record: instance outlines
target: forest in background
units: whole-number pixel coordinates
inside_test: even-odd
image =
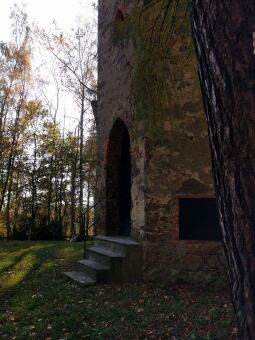
[[[11,239],[64,239],[73,234],[82,234],[82,226],[77,223],[77,219],[93,201],[95,186],[96,140],[96,131],[92,108],[96,102],[96,54],[95,27],[82,18],[77,21],[77,26],[70,34],[61,32],[57,27],[53,27],[51,34],[33,25],[28,25],[27,13],[16,7],[11,11],[12,25],[12,39],[8,42],[0,42],[0,237]],[[75,125],[66,122],[68,115],[61,103],[66,94],[74,96],[75,110],[80,114],[74,119]],[[35,49],[45,52],[46,60],[35,60]],[[88,216],[86,223],[89,224],[92,216]],[[50,94],[54,86],[54,99]],[[50,69],[50,76],[46,73],[45,69]]]

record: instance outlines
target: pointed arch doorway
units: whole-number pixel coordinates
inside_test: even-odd
[[[128,129],[122,120],[118,118],[114,124],[110,135],[107,150],[106,181],[106,234],[111,235],[123,235],[130,236],[131,228],[131,168],[130,145],[130,139]]]

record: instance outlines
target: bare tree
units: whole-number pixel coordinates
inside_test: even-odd
[[[44,32],[41,31],[41,35],[43,43],[59,63],[63,77],[63,83],[68,92],[73,94],[80,112],[80,117],[79,134],[80,138],[79,149],[79,215],[82,216],[83,212],[84,198],[84,135],[85,113],[90,111],[94,107],[97,94],[96,89],[96,48],[94,27],[87,23],[83,23],[79,19],[77,29],[73,31],[73,35],[65,35],[61,32],[57,32],[50,36]],[[83,222],[81,217],[80,232],[80,234],[83,234]]]

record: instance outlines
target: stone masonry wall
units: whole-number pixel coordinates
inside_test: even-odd
[[[214,198],[214,189],[211,168],[211,162],[207,130],[199,84],[197,66],[194,53],[189,22],[189,18],[186,13],[187,1],[181,1],[175,14],[182,22],[182,26],[177,25],[176,32],[172,37],[172,42],[162,42],[160,62],[161,66],[157,69],[157,76],[152,78],[151,82],[161,82],[161,91],[166,92],[168,96],[160,98],[158,106],[161,111],[161,121],[157,128],[146,144],[146,216],[145,233],[144,270],[146,278],[170,278],[173,273],[185,271],[205,271],[212,272],[213,268],[203,258],[211,258],[211,262],[218,263],[218,270],[223,272],[221,248],[217,242],[179,241],[179,198]],[[151,6],[151,20],[155,20],[155,9],[161,9]],[[151,55],[157,54],[154,49],[156,41],[151,48]],[[168,43],[172,49],[166,53]],[[148,19],[150,10],[148,9],[146,14]],[[171,21],[171,12],[169,18]]]
[[[194,51],[191,36],[189,18],[187,14],[187,1],[172,2],[172,7],[167,14],[163,11],[166,0],[157,1],[133,1],[99,0],[99,94],[97,123],[98,133],[98,153],[97,194],[100,199],[105,199],[105,173],[107,144],[112,127],[117,118],[121,118],[128,128],[131,142],[132,178],[132,237],[144,243],[144,279],[170,280],[173,276],[186,272],[223,273],[224,269],[220,244],[216,242],[196,241],[179,241],[179,198],[212,198],[214,194],[209,145]],[[104,200],[97,210],[97,214],[101,219],[96,233],[106,233]],[[123,18],[116,16],[116,6],[122,9]]]
[[[98,82],[99,94],[98,105],[97,128],[98,134],[97,138],[98,150],[97,189],[97,199],[102,199],[103,201],[97,209],[97,216],[100,217],[100,222],[97,228],[97,233],[106,234],[106,228],[105,223],[106,219],[105,206],[106,184],[105,175],[107,152],[107,146],[112,128],[117,118],[120,118],[126,125],[129,131],[131,143],[132,185],[132,199],[133,207],[131,215],[134,237],[139,240],[143,239],[145,220],[144,206],[145,206],[144,186],[145,176],[144,171],[145,149],[145,142],[143,130],[143,124],[135,122],[131,113],[131,66],[134,62],[133,48],[131,43],[124,47],[114,44],[116,1],[112,0],[102,1],[99,1],[99,57]],[[136,133],[134,135],[134,125]],[[131,3],[130,10],[133,7]]]

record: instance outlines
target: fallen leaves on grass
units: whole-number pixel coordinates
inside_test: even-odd
[[[27,257],[26,268],[32,268],[23,279],[15,285],[11,285],[0,292],[0,339],[32,338],[53,339],[125,339],[168,339],[172,340],[213,339],[236,339],[237,332],[233,319],[233,314],[228,292],[226,288],[206,287],[172,284],[167,285],[153,284],[131,285],[113,285],[97,286],[84,289],[65,282],[62,276],[62,271],[70,268],[73,262],[81,256],[82,248],[79,244],[45,242],[36,244],[29,248],[32,253]],[[11,248],[16,249],[18,254],[26,252],[26,244],[18,243]],[[0,279],[5,277],[7,271],[16,271],[15,266],[0,272]],[[15,253],[14,251],[6,261],[8,265],[14,261]],[[8,249],[4,250],[8,257]]]

